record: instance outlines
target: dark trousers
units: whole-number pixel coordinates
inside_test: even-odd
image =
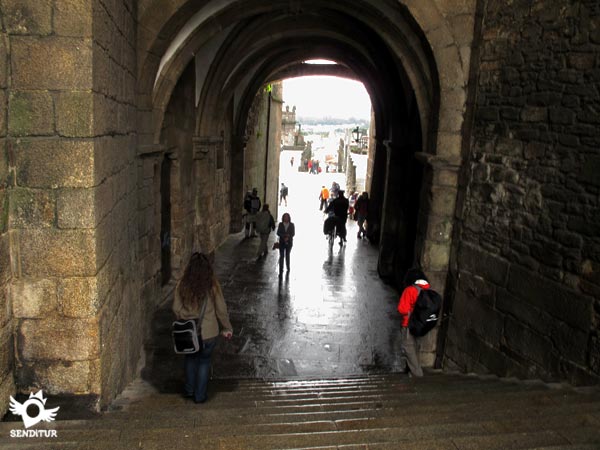
[[[284,261],[285,258],[286,267],[289,272],[290,268],[290,258],[291,246],[287,246],[280,243],[279,252],[280,252],[279,265],[279,271],[280,275],[283,271],[283,267]]]

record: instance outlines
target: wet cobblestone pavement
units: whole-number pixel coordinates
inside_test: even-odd
[[[400,322],[396,309],[398,292],[380,280],[376,271],[378,250],[365,239],[356,239],[357,224],[349,219],[347,243],[342,247],[336,242],[331,250],[322,231],[323,213],[319,211],[318,195],[322,185],[331,186],[333,179],[343,186],[344,174],[329,174],[311,175],[290,170],[280,178],[290,189],[287,207],[270,206],[277,223],[284,212],[289,212],[297,230],[291,255],[291,270],[280,279],[278,275],[278,251],[270,250],[267,257],[257,261],[258,238],[244,239],[244,232],[230,236],[215,254],[215,270],[221,282],[235,334],[230,342],[220,339],[213,356],[213,379],[246,378],[328,377],[396,372],[403,370],[398,341]],[[149,344],[148,359],[143,375],[161,391],[178,391],[183,374],[182,359],[173,354],[170,342],[169,327],[172,320],[169,305],[156,313],[154,323],[154,343]],[[276,238],[273,232],[269,239],[269,250]]]

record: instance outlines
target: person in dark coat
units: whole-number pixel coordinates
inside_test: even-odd
[[[348,199],[344,196],[345,190],[338,190],[338,196],[328,205],[327,212],[332,211],[337,219],[337,225],[336,231],[340,239],[339,245],[343,245],[346,241],[346,236],[347,232],[346,228],[346,224],[348,213],[349,203]]]
[[[289,213],[284,213],[282,217],[282,221],[278,224],[277,235],[279,238],[279,250],[280,254],[279,263],[279,277],[282,277],[284,260],[286,265],[288,274],[290,270],[290,253],[293,245],[293,241],[295,234],[295,228],[294,223],[291,222],[291,218]]]

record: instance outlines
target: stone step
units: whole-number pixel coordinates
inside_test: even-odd
[[[465,449],[494,448],[600,449],[600,389],[581,390],[513,380],[434,373],[421,380],[397,375],[375,376],[324,380],[264,381],[254,380],[214,381],[210,401],[202,405],[196,405],[174,394],[160,394],[141,381],[131,385],[115,403],[116,410],[106,412],[92,420],[62,420],[49,424],[38,424],[35,429],[55,429],[58,439],[16,439],[8,437],[10,429],[23,427],[19,422],[0,422],[0,448],[116,448],[178,448],[226,449],[379,448]]]

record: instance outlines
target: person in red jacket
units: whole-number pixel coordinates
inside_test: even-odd
[[[409,321],[409,317],[414,308],[419,292],[415,285],[422,289],[429,289],[430,285],[426,278],[425,274],[419,269],[410,269],[405,276],[404,283],[405,287],[401,295],[397,308],[402,317],[401,347],[409,370],[412,375],[416,377],[423,377],[423,372],[419,360],[420,342],[422,338],[413,336],[409,331],[408,325]]]

